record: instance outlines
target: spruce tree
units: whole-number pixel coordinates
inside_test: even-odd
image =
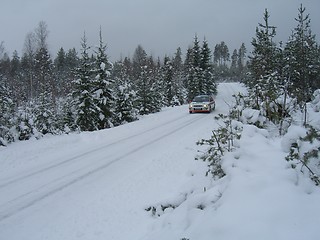
[[[54,60],[54,76],[56,80],[56,82],[57,96],[60,97],[66,96],[66,91],[65,93],[66,88],[65,87],[67,79],[67,73],[68,75],[67,69],[66,58],[66,54],[63,48],[61,47],[58,52],[56,57]]]
[[[113,73],[117,72],[113,76],[115,80],[115,125],[119,125],[125,123],[131,122],[137,119],[138,110],[135,107],[136,97],[136,93],[133,89],[133,85],[127,70],[128,65],[125,65],[124,62],[128,61],[128,59],[123,62],[119,61],[114,64]]]
[[[264,23],[259,23],[259,27],[256,28],[256,37],[252,41],[253,50],[249,65],[250,77],[247,81],[247,83],[254,91],[253,95],[255,96],[256,108],[260,108],[262,103],[265,105],[265,109],[269,112],[270,103],[276,99],[279,93],[281,76],[279,74],[279,49],[273,39],[276,35],[276,27],[270,25],[269,20],[270,16],[266,8],[265,10],[263,19]]]
[[[80,66],[77,70],[77,74],[78,78],[75,82],[75,91],[73,94],[77,101],[77,107],[76,105],[77,113],[77,124],[81,131],[93,131],[98,129],[99,115],[99,110],[97,106],[95,101],[95,97],[92,92],[94,88],[93,80],[94,76],[92,72],[92,63],[88,52],[90,48],[88,45],[86,35],[84,34],[81,44],[81,51]]]
[[[24,81],[21,69],[21,65],[20,58],[17,51],[14,51],[11,59],[10,66],[10,89],[13,95],[12,94],[13,101],[14,101],[16,105],[20,105],[22,102],[26,101],[26,90],[25,86],[26,86]]]
[[[132,62],[133,70],[132,68],[133,74],[133,82],[137,96],[137,101],[136,103],[139,110],[139,114],[143,114],[141,115],[152,113],[159,111],[161,107],[160,102],[161,104],[161,99],[159,95],[160,94],[159,89],[160,87],[157,81],[157,77],[155,78],[157,74],[157,68],[151,55],[149,58],[144,50],[140,44],[136,49],[134,53]]]
[[[190,90],[191,89],[190,82],[190,81],[192,78],[193,67],[192,62],[192,49],[190,46],[187,50],[185,60],[183,65],[184,73],[184,86],[186,90],[187,98],[188,101],[191,101],[193,97]]]
[[[52,61],[47,48],[40,48],[37,52],[35,58],[35,84],[36,96],[40,96],[40,94],[42,94],[46,92],[50,92],[52,94],[52,98],[57,96],[55,79],[53,77],[53,68]]]
[[[197,95],[201,94],[204,90],[204,86],[202,81],[201,60],[201,53],[200,44],[197,35],[194,37],[193,47],[188,50],[189,51],[187,55],[188,59],[187,66],[188,67],[187,72],[187,83],[188,99],[191,100]]]
[[[246,60],[246,54],[247,50],[244,43],[242,43],[238,51],[238,58],[237,67],[239,76],[241,80],[245,77],[246,67],[245,58]]]
[[[96,51],[95,69],[93,70],[95,75],[94,82],[94,87],[93,91],[95,95],[95,100],[97,108],[98,106],[99,113],[98,128],[101,129],[109,128],[113,126],[114,110],[114,98],[113,94],[112,85],[114,81],[111,79],[111,75],[110,71],[112,66],[108,59],[106,52],[107,47],[104,43],[102,39],[102,33],[100,28],[99,41],[99,45]]]
[[[233,79],[237,78],[239,74],[238,63],[238,59],[239,57],[237,49],[234,49],[234,50],[231,56],[231,61],[230,72],[231,76]]]
[[[170,58],[166,56],[165,55],[164,61],[163,70],[163,86],[164,94],[165,106],[172,106],[176,105],[176,100],[177,100],[175,92],[174,73],[173,64]]]
[[[208,94],[216,94],[217,92],[216,84],[214,78],[212,65],[211,58],[211,51],[208,44],[206,40],[204,40],[203,43],[201,50],[201,59],[200,68],[201,74],[201,78],[200,82],[203,83],[198,86],[203,88],[198,91],[201,92]]]
[[[184,69],[182,61],[182,54],[181,49],[182,48],[178,47],[172,61],[173,65],[174,76],[173,76],[175,84],[175,88],[176,95],[180,105],[184,103],[187,97],[186,95],[186,91],[184,83]]]
[[[10,142],[14,141],[14,137],[10,131],[10,130],[13,126],[14,112],[14,105],[9,90],[4,83],[4,78],[0,71],[0,146],[5,146],[9,142]]]
[[[37,131],[41,133],[42,134],[46,134],[50,133],[51,134],[55,133],[56,128],[56,124],[55,105],[52,100],[52,93],[48,91],[44,91],[40,93],[40,94],[37,98],[35,103],[36,103],[32,110],[33,115],[35,116],[35,120],[34,125],[36,127]]]
[[[69,94],[73,92],[73,86],[72,82],[76,80],[76,70],[79,66],[79,59],[78,54],[75,48],[73,48],[68,50],[65,57],[67,78],[64,82],[65,82],[64,88],[64,92],[67,94]]]
[[[288,67],[286,72],[288,79],[290,76],[290,82],[289,91],[297,98],[300,103],[304,103],[311,100],[311,96],[316,89],[320,87],[319,80],[320,69],[319,68],[319,49],[315,39],[315,35],[311,32],[311,20],[309,14],[306,14],[306,9],[301,4],[298,10],[298,17],[296,18],[297,26],[295,27],[291,36],[285,47],[284,56],[285,54],[286,63]]]
[[[252,55],[250,58],[250,64],[249,66],[252,77],[254,84],[259,80],[265,76],[272,74],[276,71],[276,57],[277,49],[276,44],[273,39],[276,35],[276,27],[270,25],[269,20],[270,16],[268,11],[266,8],[263,17],[264,23],[259,23],[259,27],[256,28],[256,37],[252,41],[253,50]]]

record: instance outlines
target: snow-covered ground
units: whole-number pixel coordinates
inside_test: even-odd
[[[194,160],[200,147],[196,145],[197,140],[210,138],[212,129],[218,128],[214,117],[219,113],[227,113],[233,99],[231,95],[243,90],[240,84],[232,83],[219,84],[216,111],[210,114],[189,114],[186,106],[165,109],[159,113],[147,116],[138,121],[111,129],[95,132],[57,136],[48,136],[42,139],[16,143],[0,148],[0,240],[58,240],[127,240],[188,239],[192,240],[231,239],[255,240],[259,239],[319,239],[320,201],[320,188],[315,186],[309,179],[290,167],[284,158],[287,154],[283,149],[282,139],[269,136],[268,132],[246,125],[243,131],[239,149],[225,156],[223,166],[227,174],[225,178],[215,181],[210,177],[204,177],[207,170],[206,163]]]

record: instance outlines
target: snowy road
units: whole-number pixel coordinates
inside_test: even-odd
[[[35,239],[138,239],[147,233],[153,219],[144,209],[162,199],[170,198],[187,190],[186,185],[193,181],[206,181],[202,175],[206,169],[204,164],[193,160],[197,152],[196,140],[209,137],[215,125],[214,116],[219,113],[224,113],[228,110],[227,103],[232,100],[231,96],[239,87],[235,84],[220,84],[216,111],[210,114],[189,114],[186,106],[166,109],[162,112],[145,117],[139,121],[111,129],[92,133],[73,134],[66,136],[53,136],[45,138],[39,141],[35,140],[13,144],[9,147],[0,149],[0,239]]]

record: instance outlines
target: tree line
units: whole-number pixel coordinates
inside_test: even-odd
[[[320,47],[316,40],[316,36],[312,33],[310,16],[306,12],[305,7],[301,4],[298,10],[298,15],[295,19],[296,25],[286,43],[276,43],[274,39],[276,35],[276,26],[270,25],[270,15],[267,8],[263,15],[263,22],[259,24],[256,30],[256,34],[252,41],[253,50],[249,60],[247,76],[244,81],[250,89],[255,109],[264,109],[266,117],[271,121],[282,122],[289,114],[289,109],[296,106],[289,105],[289,101],[304,111],[304,125],[307,125],[307,103],[311,101],[314,92],[320,88]]]
[[[81,40],[81,49],[79,53],[73,48],[66,51],[61,47],[54,59],[50,56],[47,44],[48,30],[45,22],[40,22],[35,30],[27,34],[25,41],[23,54],[21,58],[15,50],[11,58],[6,54],[3,41],[0,50],[0,95],[1,99],[0,134],[0,146],[16,140],[26,140],[33,136],[40,137],[45,134],[54,134],[67,133],[73,131],[91,131],[108,128],[136,120],[139,115],[149,114],[159,111],[162,107],[180,105],[185,103],[196,95],[202,93],[216,93],[216,82],[224,78],[236,78],[236,74],[225,74],[229,68],[226,64],[229,58],[229,52],[224,42],[216,46],[214,54],[210,50],[208,42],[204,39],[201,44],[196,35],[187,52],[184,60],[180,46],[172,56],[166,56],[162,59],[148,55],[141,45],[137,45],[132,58],[126,57],[118,61],[111,63],[106,52],[107,47],[102,38],[101,28],[99,34],[99,43],[97,47],[90,46],[86,35],[84,34]]]
[[[284,91],[288,96],[297,97],[297,102],[303,105],[311,98],[313,91],[319,87],[319,47],[310,29],[310,19],[301,4],[297,20],[297,25],[285,46],[281,43],[274,42],[276,27],[270,25],[269,12],[265,10],[263,23],[258,25],[255,36],[252,41],[253,50],[248,60],[246,47],[243,43],[231,53],[224,41],[216,44],[212,52],[206,39],[199,41],[197,34],[184,54],[179,46],[175,53],[162,59],[147,54],[141,45],[137,45],[132,58],[126,57],[112,63],[108,57],[100,28],[98,47],[89,46],[85,32],[81,40],[81,49],[79,53],[73,48],[68,50],[60,49],[55,57],[50,56],[47,44],[48,30],[46,22],[40,22],[36,29],[26,35],[22,57],[15,51],[9,58],[2,41],[0,48],[0,146],[16,140],[24,140],[34,137],[40,137],[45,134],[59,134],[74,131],[91,131],[108,128],[136,120],[141,115],[157,112],[163,107],[183,104],[199,93],[216,93],[218,82],[224,80],[241,80],[251,87],[257,109],[265,104],[269,118],[275,118],[277,112],[285,116],[277,100]]]

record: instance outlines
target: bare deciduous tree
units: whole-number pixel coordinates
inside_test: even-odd
[[[46,22],[42,21],[40,21],[38,26],[35,30],[36,41],[37,43],[37,48],[39,49],[44,48],[42,49],[47,49],[47,40],[49,33]]]

